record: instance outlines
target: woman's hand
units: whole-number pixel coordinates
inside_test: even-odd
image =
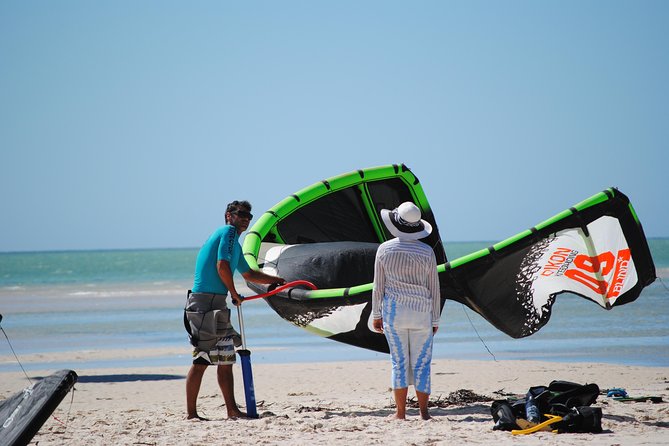
[[[372,324],[374,330],[380,333],[383,333],[383,319],[381,318],[379,319],[373,319]]]

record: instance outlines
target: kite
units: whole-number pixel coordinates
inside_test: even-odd
[[[284,319],[312,333],[355,346],[381,352],[389,352],[385,336],[373,330],[371,324],[371,297],[375,255],[379,244],[393,237],[381,221],[380,210],[394,208],[406,201],[414,202],[434,229],[423,241],[431,246],[437,259],[442,306],[447,298],[462,303],[479,314],[499,330],[514,338],[526,337],[536,332],[550,320],[552,304],[561,293],[572,293],[590,300],[607,309],[634,301],[644,288],[656,279],[655,267],[641,224],[628,198],[616,188],[609,188],[538,224],[531,228],[482,250],[448,261],[433,212],[418,178],[403,163],[358,170],[321,181],[288,196],[263,214],[247,233],[243,245],[244,256],[252,268],[279,275],[288,281],[305,280],[314,284],[318,289],[288,288],[264,298],[270,307]],[[248,286],[257,293],[271,292],[271,286],[248,282]]]

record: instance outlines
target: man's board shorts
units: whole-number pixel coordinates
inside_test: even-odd
[[[208,351],[204,351],[195,346],[193,350],[193,364],[210,365],[230,365],[236,363],[236,357],[234,343],[232,337],[224,337],[217,342],[212,349]]]
[[[194,364],[209,364],[213,365],[226,364],[231,364],[235,362],[235,353],[234,346],[241,346],[241,337],[233,327],[230,320],[230,310],[227,306],[226,295],[207,293],[193,293],[189,292],[186,306],[184,310],[184,323],[191,344],[194,348],[193,354]]]

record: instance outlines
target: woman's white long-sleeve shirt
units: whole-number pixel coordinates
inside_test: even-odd
[[[384,298],[396,300],[397,304],[421,312],[427,312],[432,314],[432,327],[438,327],[440,317],[440,293],[438,275],[436,269],[436,258],[433,250],[426,244],[417,240],[404,240],[397,237],[381,244],[376,254],[372,298],[372,318],[377,319],[382,318],[381,307]]]

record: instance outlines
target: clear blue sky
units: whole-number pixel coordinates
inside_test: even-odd
[[[224,204],[233,199],[249,199],[258,215],[293,192],[322,179],[360,168],[404,162],[421,180],[433,207],[444,241],[503,240],[608,187],[617,186],[631,198],[649,237],[669,236],[669,1],[202,1],[4,1],[0,4],[0,251],[180,247],[197,247],[223,219]]]

